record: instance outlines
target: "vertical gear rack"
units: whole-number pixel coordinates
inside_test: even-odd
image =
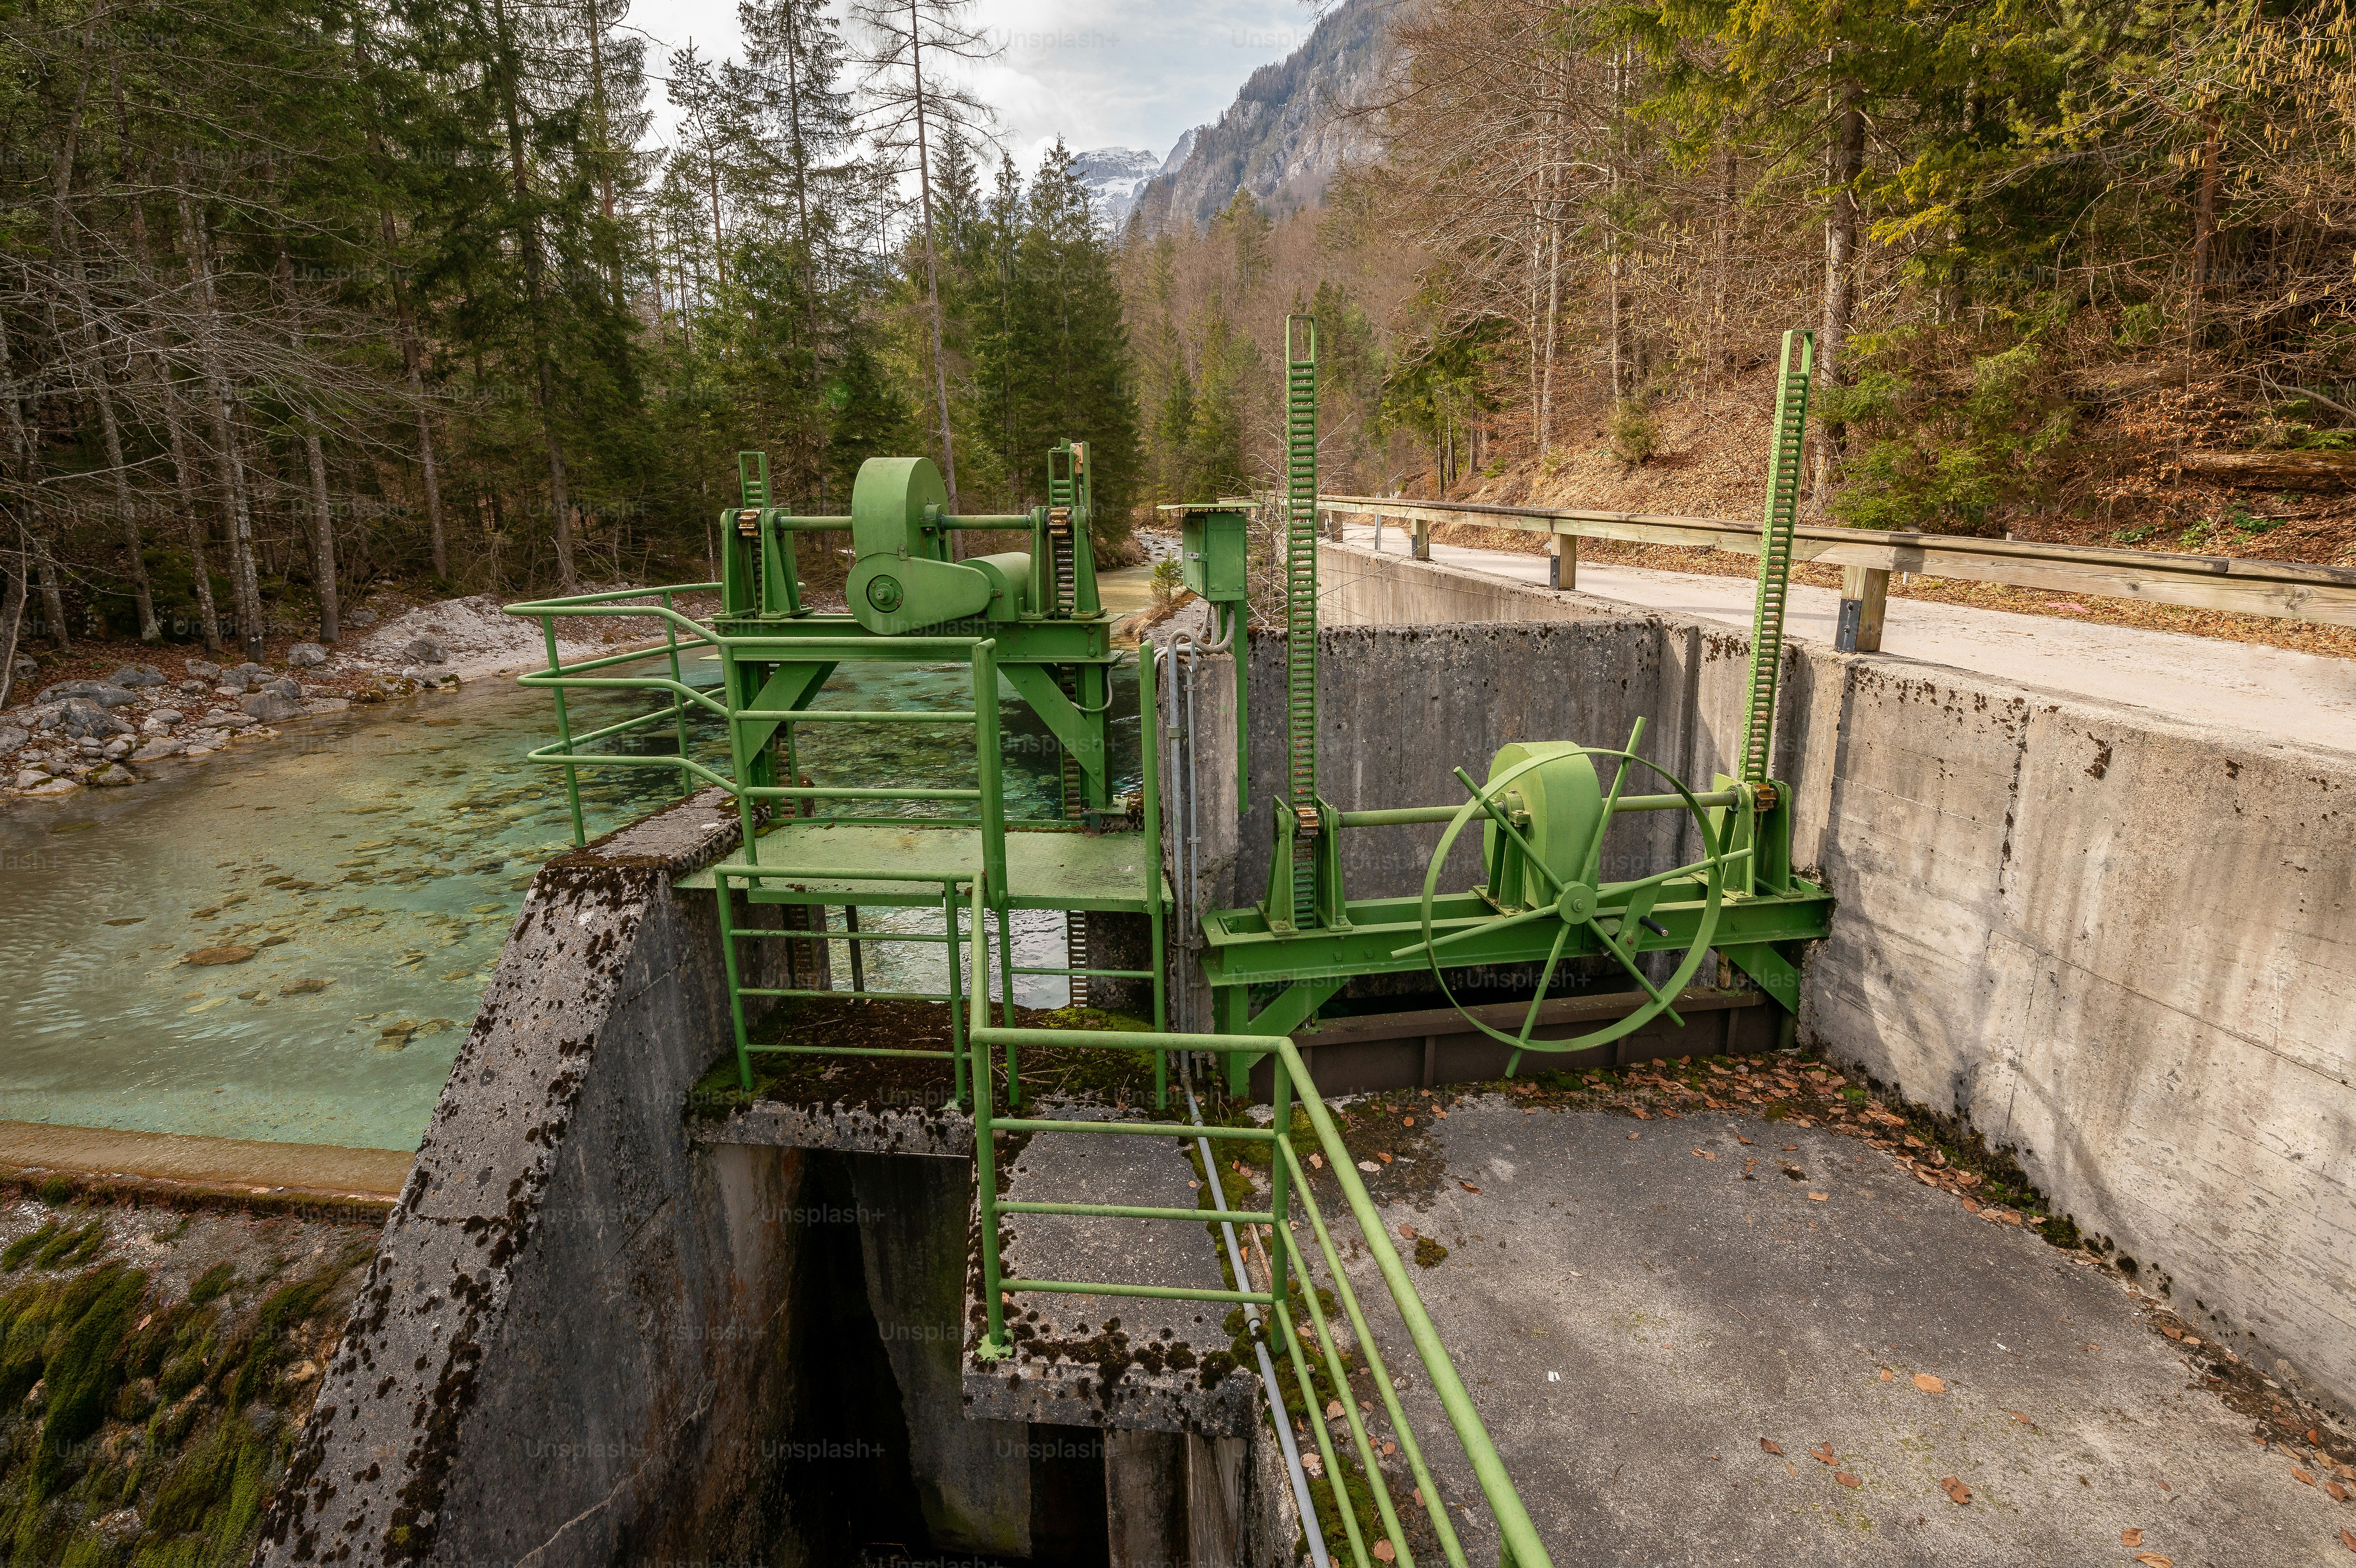
[[[1768,783],[1793,545],[1802,472],[1802,458],[1813,368],[1813,332],[1794,328],[1783,334],[1777,387],[1776,414],[1762,533],[1750,675],[1740,764],[1740,783],[1755,788]]]

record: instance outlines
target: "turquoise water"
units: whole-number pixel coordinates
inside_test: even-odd
[[[550,699],[497,678],[464,693],[322,718],[200,763],[152,764],[145,785],[0,805],[0,1119],[371,1147],[415,1147],[534,872],[573,843],[561,775],[519,759],[554,733]],[[811,726],[798,765],[818,782],[970,784],[971,730]],[[967,707],[970,677],[959,667],[837,672],[819,707]],[[1043,726],[1007,689],[1002,701],[1009,815],[1051,816],[1055,752]],[[584,801],[593,836],[678,796],[671,768],[584,772]],[[938,989],[938,950],[877,944],[871,989]],[[646,709],[642,693],[575,699],[573,722],[583,731]],[[1019,963],[1061,951],[1059,915],[1018,923]],[[1138,731],[1133,674],[1115,711],[1115,746],[1133,784]],[[719,726],[697,723],[689,749],[726,769]],[[195,966],[188,954],[235,945],[257,950],[243,962]],[[1017,992],[1033,1006],[1059,1003],[1058,980]],[[862,924],[924,923],[916,912],[874,912]],[[672,750],[669,729],[642,746]]]

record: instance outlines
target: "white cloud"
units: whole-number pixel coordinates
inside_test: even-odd
[[[1216,119],[1256,68],[1285,58],[1304,42],[1317,17],[1302,0],[1198,0],[1192,5],[1171,6],[1142,0],[976,0],[969,22],[1005,46],[1001,58],[959,69],[965,85],[997,112],[1004,145],[1027,170],[1059,133],[1075,151],[1118,145],[1166,154],[1184,130]],[[669,49],[692,40],[707,57],[726,58],[742,48],[734,0],[643,0],[628,19],[656,40],[649,66],[658,76],[666,69]],[[652,91],[656,136],[665,135],[673,117],[658,81]]]

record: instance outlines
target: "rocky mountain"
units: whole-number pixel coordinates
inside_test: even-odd
[[[1076,153],[1073,158],[1074,170],[1089,193],[1100,220],[1117,235],[1126,222],[1138,191],[1162,169],[1165,160],[1148,150],[1111,147]]]
[[[1162,169],[1132,198],[1151,227],[1205,225],[1242,187],[1275,214],[1316,203],[1344,160],[1370,155],[1373,149],[1362,128],[1335,113],[1377,82],[1391,59],[1385,23],[1392,0],[1348,0],[1322,19],[1302,47],[1282,61],[1257,69],[1216,123],[1195,128],[1183,136]]]

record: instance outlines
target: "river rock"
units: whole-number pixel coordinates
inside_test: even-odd
[[[142,782],[140,775],[128,766],[119,762],[110,762],[88,773],[84,781],[88,784],[102,787],[119,787],[131,785]]]
[[[310,643],[297,643],[290,648],[287,655],[287,664],[297,668],[309,668],[327,664],[328,656],[327,650],[320,645]]]
[[[247,661],[230,668],[228,673],[235,673],[253,677],[268,677],[271,673],[267,666],[251,661]]]
[[[44,689],[36,699],[41,704],[70,699],[80,699],[109,708],[120,706],[135,701],[135,693],[123,688],[101,681],[77,680],[59,684]]]
[[[12,726],[0,726],[0,755],[10,754],[27,744],[30,738],[28,731]]]
[[[314,994],[326,990],[332,982],[327,978],[303,976],[279,987],[280,996],[294,996]]]
[[[50,778],[46,782],[26,789],[23,793],[28,795],[42,796],[59,795],[71,792],[81,786],[78,782],[70,778]]]
[[[442,646],[432,639],[419,636],[404,645],[399,651],[399,656],[413,663],[423,665],[439,664],[444,662],[446,656]]]
[[[256,720],[272,722],[299,716],[305,711],[305,705],[299,694],[290,696],[277,688],[278,682],[244,698],[241,705],[244,712]]]
[[[182,963],[195,966],[207,966],[242,963],[253,957],[259,950],[253,947],[235,944],[202,947],[185,955]]]
[[[180,754],[184,748],[184,742],[166,737],[159,736],[148,741],[131,755],[130,760],[135,763],[154,761]]]
[[[218,709],[207,714],[202,721],[207,727],[227,730],[240,730],[255,725],[259,721],[250,715],[241,712]]]
[[[107,678],[108,683],[121,688],[134,688],[166,685],[167,677],[155,665],[135,663],[122,667]]]
[[[62,704],[58,726],[67,737],[76,739],[92,738],[101,740],[131,732],[131,725],[109,713],[103,706],[86,699],[72,696]]]
[[[127,754],[133,748],[133,741],[127,736],[118,736],[105,743],[102,750],[104,755],[112,759],[119,759]]]
[[[351,611],[342,618],[356,626],[364,626],[373,624],[379,618],[377,613],[371,609],[361,608]]]
[[[28,656],[17,656],[13,664],[13,678],[19,682],[28,682],[37,677],[40,669],[37,661]]]
[[[46,770],[38,767],[28,767],[17,772],[13,787],[19,791],[29,791],[49,781],[50,776]]]
[[[185,661],[184,667],[190,677],[209,681],[218,678],[222,672],[222,667],[205,659],[196,658]]]

